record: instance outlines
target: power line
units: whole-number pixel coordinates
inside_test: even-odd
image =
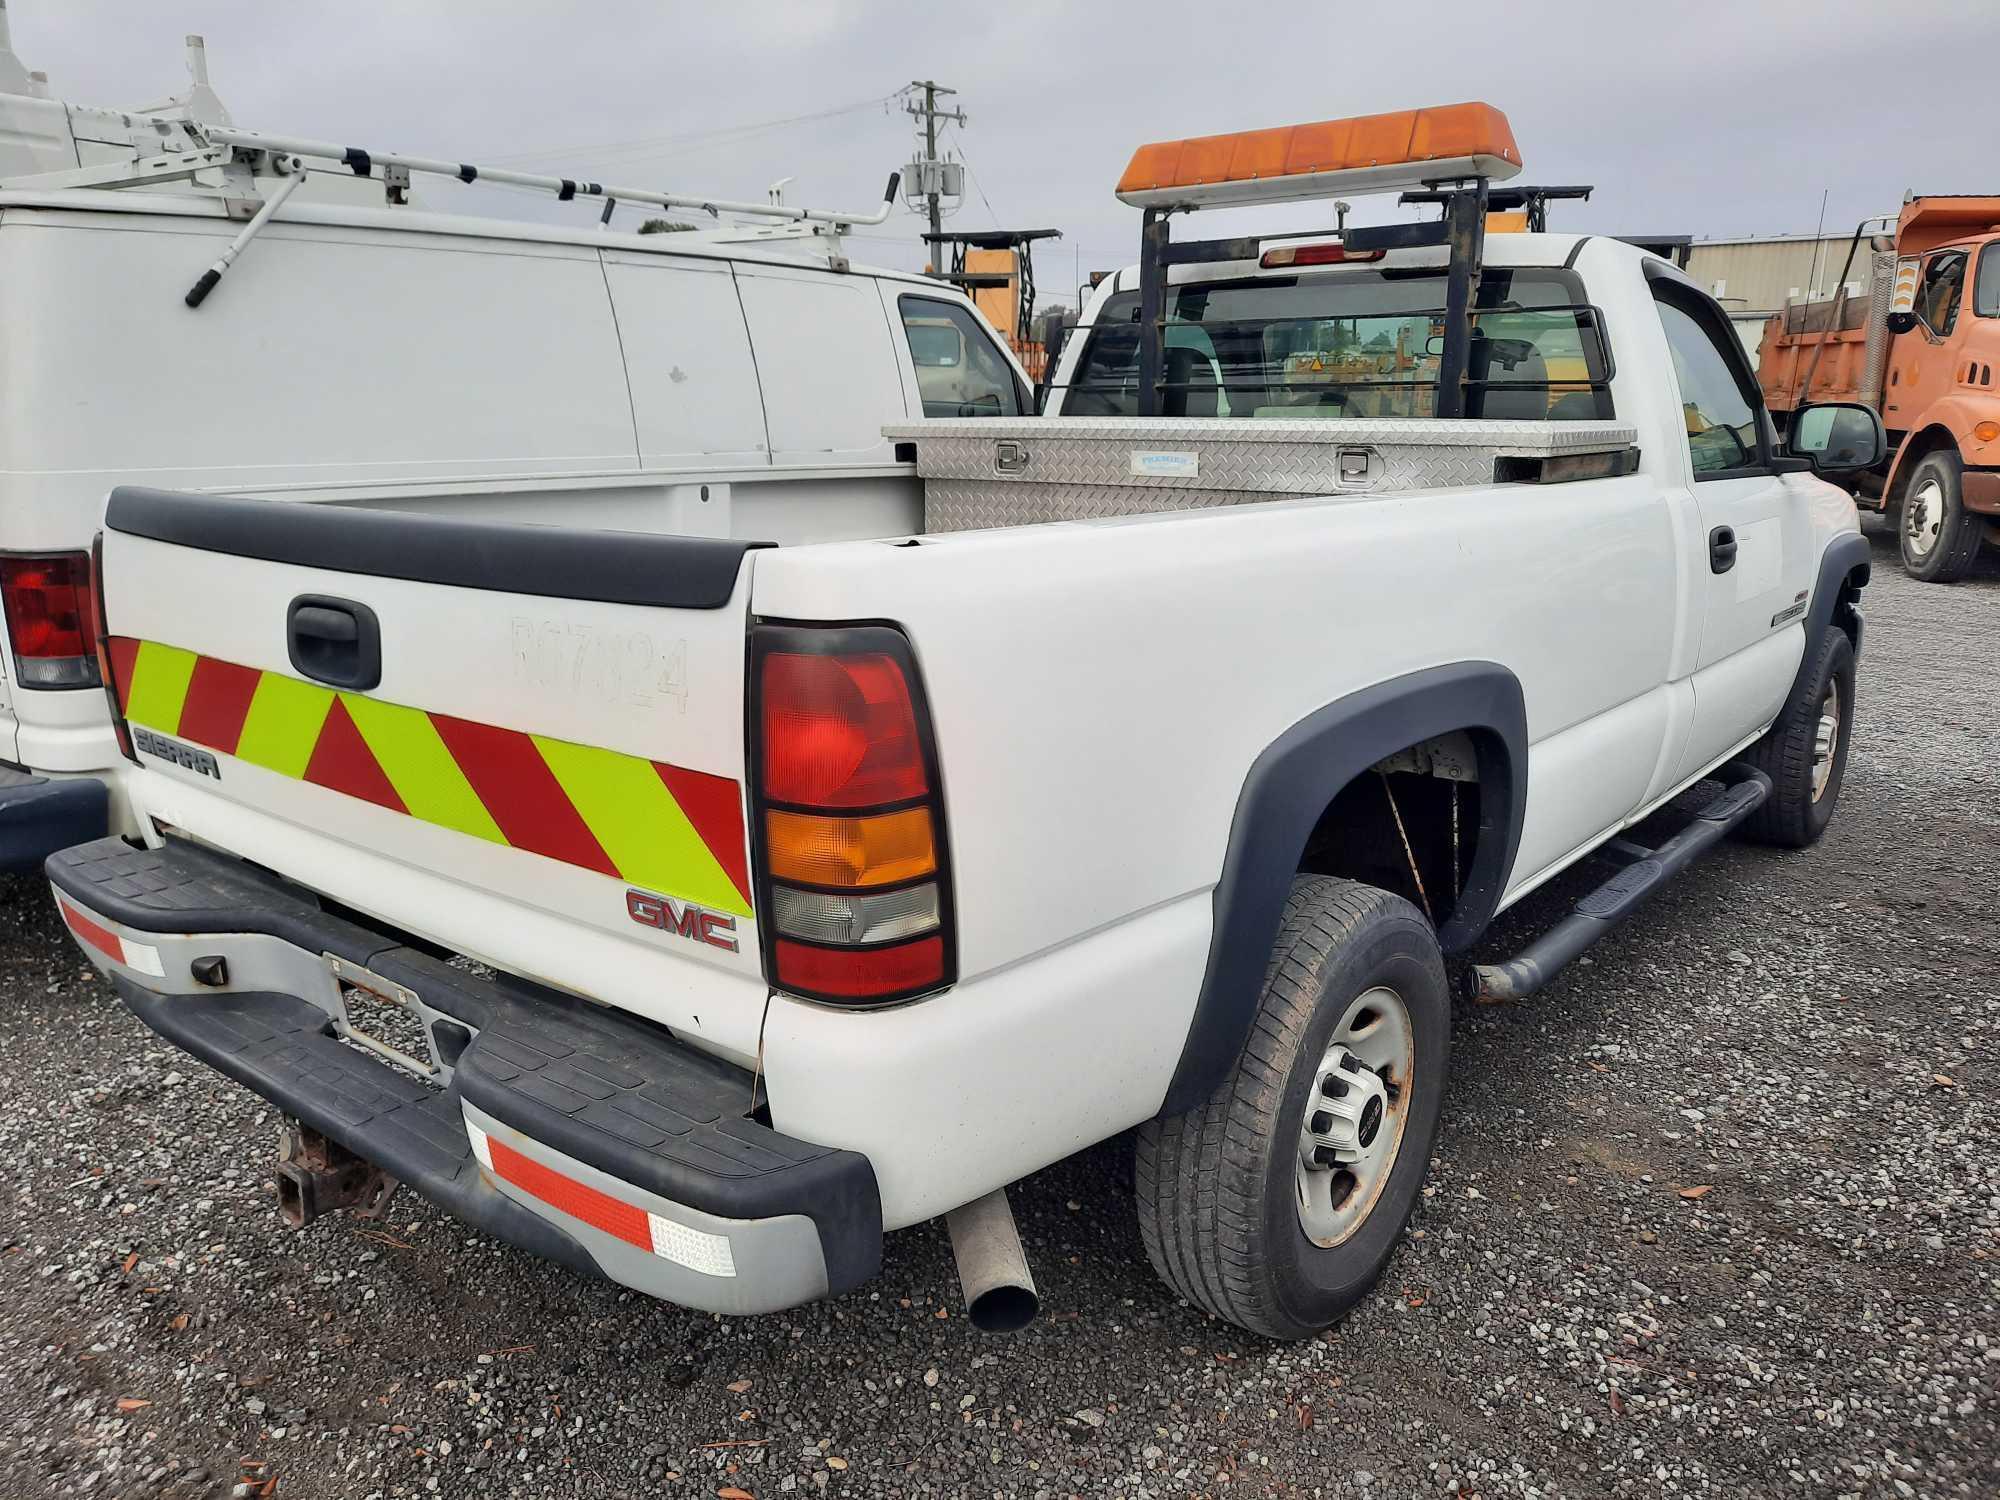
[[[522,165],[588,156],[598,159],[648,153],[697,143],[739,139],[773,130],[820,121],[884,105],[898,96],[892,92],[824,110],[702,131],[543,150],[493,158],[499,164]]]
[[[983,189],[983,184],[973,167],[963,146],[961,132],[953,128],[952,137],[967,176],[971,179],[981,201],[986,208],[995,228],[999,228],[1001,224],[999,217],[992,207]]]

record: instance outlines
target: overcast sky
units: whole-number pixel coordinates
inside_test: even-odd
[[[1706,236],[1812,231],[1824,211],[1830,229],[1894,208],[1905,191],[2000,192],[1990,105],[2000,14],[1992,0],[1799,0],[1555,3],[1364,0],[1181,4],[1176,0],[897,4],[841,0],[742,0],[734,5],[628,0],[527,4],[510,0],[8,0],[17,53],[72,103],[139,105],[183,88],[182,33],[206,34],[214,84],[239,125],[667,189],[757,200],[774,178],[796,176],[788,201],[858,208],[878,200],[887,171],[912,157],[915,123],[884,98],[917,77],[952,85],[970,120],[946,141],[970,165],[974,184],[948,228],[1055,227],[1066,237],[1036,262],[1045,299],[1064,296],[1076,273],[1135,260],[1138,220],[1110,191],[1138,142],[1480,98],[1509,114],[1527,165],[1521,182],[1594,184],[1591,203],[1556,206],[1553,227]],[[423,191],[428,206],[550,218],[573,209],[522,196],[436,183]],[[856,258],[909,267],[923,263],[917,216],[903,210],[852,248]],[[1357,220],[1409,214],[1381,198],[1358,206]],[[1242,213],[1211,216],[1204,230],[1241,232]],[[1250,223],[1289,228],[1316,207]]]

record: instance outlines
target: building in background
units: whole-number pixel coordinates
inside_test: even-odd
[[[1803,234],[1721,239],[1695,239],[1689,243],[1682,263],[1688,275],[1721,302],[1754,362],[1765,321],[1790,301],[1834,296],[1852,241],[1852,230],[1826,235]],[[1868,245],[1861,246],[1847,275],[1851,297],[1864,297],[1868,278]]]

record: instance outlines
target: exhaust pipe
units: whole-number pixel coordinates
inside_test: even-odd
[[[1023,1328],[1037,1316],[1039,1302],[1004,1187],[948,1213],[946,1219],[968,1315],[976,1328],[986,1332],[1012,1332]]]

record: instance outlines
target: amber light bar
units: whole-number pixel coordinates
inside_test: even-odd
[[[1195,207],[1268,203],[1416,187],[1429,183],[1476,178],[1500,182],[1521,170],[1521,157],[1506,116],[1489,104],[1474,102],[1149,144],[1138,148],[1118,185],[1117,196],[1127,204],[1144,208]]]

